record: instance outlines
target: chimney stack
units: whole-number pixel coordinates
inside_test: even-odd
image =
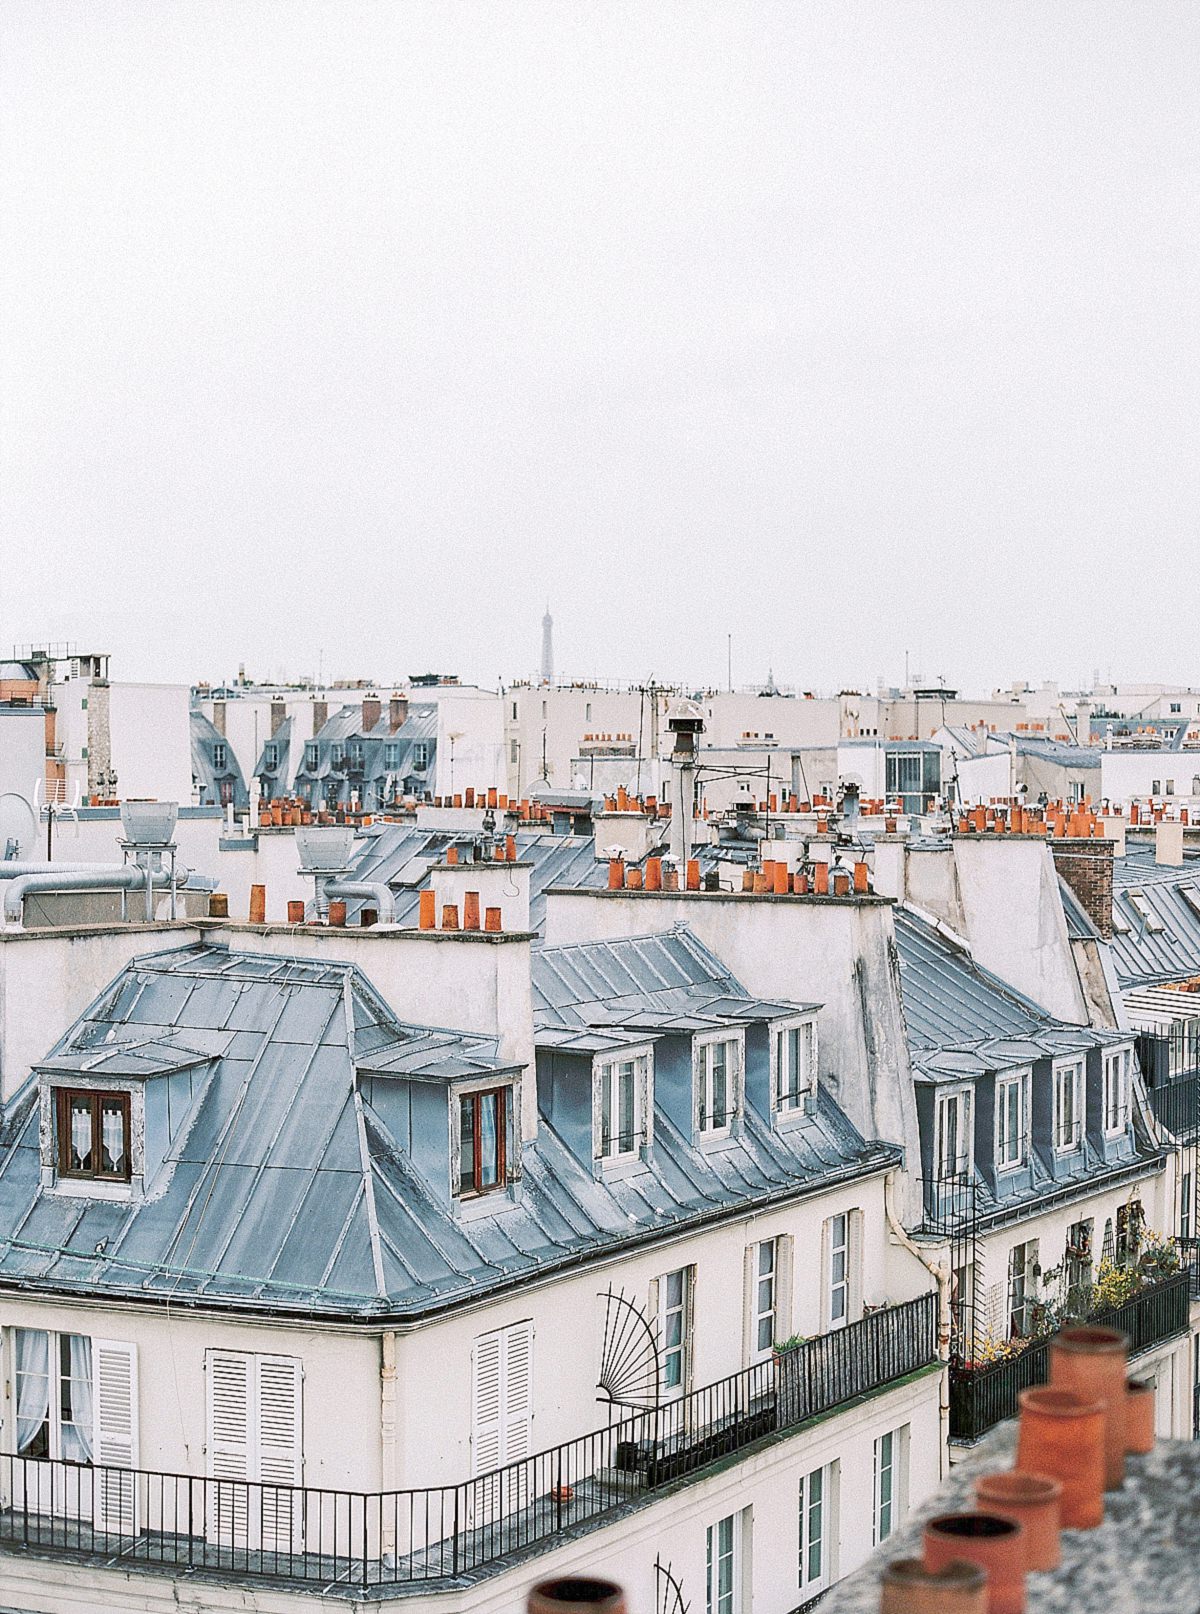
[[[389,732],[395,734],[403,725],[407,719],[409,702],[407,695],[402,695],[393,691],[389,703]]]
[[[1071,888],[1104,940],[1110,940],[1113,933],[1113,872],[1114,842],[1103,837],[1068,836],[1051,840],[1051,850],[1056,870]]]
[[[280,696],[271,699],[270,708],[270,738],[275,737],[286,718],[286,704]]]
[[[1164,819],[1155,826],[1155,863],[1162,865],[1181,866],[1184,862],[1184,827],[1181,821]]]
[[[362,732],[367,735],[374,729],[381,719],[382,711],[382,703],[377,695],[368,695],[363,697],[362,706]]]
[[[328,703],[324,698],[312,700],[312,736],[316,737],[325,725],[328,719]]]

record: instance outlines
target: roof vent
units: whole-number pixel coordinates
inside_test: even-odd
[[[303,874],[330,874],[342,872],[349,866],[353,850],[354,830],[352,826],[307,826],[298,828],[295,833],[295,842]]]
[[[178,803],[144,800],[127,800],[121,803],[121,819],[126,841],[133,847],[164,848],[170,845],[178,816]]]

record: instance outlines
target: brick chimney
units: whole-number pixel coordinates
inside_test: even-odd
[[[389,732],[394,734],[402,727],[407,718],[409,705],[408,696],[393,692],[389,702]]]
[[[312,734],[315,738],[328,721],[328,702],[324,699],[313,699],[312,704]]]
[[[270,707],[270,737],[274,738],[286,718],[286,704],[282,698],[276,697],[271,700]]]
[[[1114,841],[1106,839],[1070,836],[1051,840],[1050,847],[1057,872],[1065,880],[1104,939],[1110,940],[1113,933],[1113,871]]]
[[[379,722],[382,714],[382,707],[380,699],[375,695],[368,695],[363,697],[362,706],[362,733],[369,734]]]

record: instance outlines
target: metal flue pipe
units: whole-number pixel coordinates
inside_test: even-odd
[[[323,895],[325,899],[365,899],[373,902],[377,910],[379,924],[392,924],[395,919],[395,906],[394,895],[388,886],[381,882],[357,881],[333,879],[324,885]]]
[[[15,925],[21,924],[25,897],[40,892],[95,890],[141,890],[146,888],[147,871],[135,865],[120,866],[110,865],[36,872],[14,878],[5,886],[3,911],[5,923]],[[151,888],[168,889],[172,878],[165,870],[149,874]],[[177,889],[186,886],[190,875],[186,868],[176,872],[175,883]]]

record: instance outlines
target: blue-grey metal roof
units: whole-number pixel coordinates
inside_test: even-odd
[[[378,1319],[418,1316],[613,1249],[885,1169],[899,1157],[892,1146],[864,1142],[830,1099],[821,1094],[814,1115],[778,1134],[748,1113],[741,1133],[715,1152],[696,1148],[656,1112],[654,1158],[618,1180],[597,1180],[544,1122],[522,1151],[520,1189],[497,1200],[497,1213],[461,1220],[389,1128],[358,1074],[435,1081],[502,1070],[494,1039],[402,1024],[355,967],[197,946],[134,960],[52,1051],[47,1067],[114,1058],[133,1075],[142,1049],[149,1077],[191,1071],[188,1108],[142,1198],[123,1200],[60,1194],[41,1185],[36,1082],[30,1082],[5,1110],[0,1155],[0,1286],[215,1307]]]
[[[386,824],[373,827],[356,853],[349,879],[387,883],[396,896],[396,923],[416,924],[420,890],[428,884],[431,867],[443,859],[447,846],[472,840],[472,832],[418,829],[412,825]],[[538,933],[544,928],[546,892],[556,886],[601,886],[607,883],[607,863],[597,863],[592,837],[521,831],[516,836],[518,860],[530,864],[530,927]],[[348,920],[353,925],[363,902],[348,905]],[[497,814],[498,824],[502,826],[504,814]]]
[[[1123,988],[1200,975],[1200,859],[1186,854],[1182,866],[1156,863],[1153,846],[1128,842],[1126,856],[1113,859],[1113,935],[1109,947],[1119,986]]]
[[[817,1009],[818,1005],[759,999],[746,992],[727,969],[682,923],[667,932],[607,941],[589,941],[539,949],[533,959],[533,1000],[536,1032],[569,1027],[638,1030],[650,1033],[706,1030],[727,1023],[771,1020]]]
[[[949,1080],[1029,1063],[1036,1059],[1060,1056],[1127,1039],[1109,1031],[1058,1021],[978,963],[946,936],[906,908],[896,907],[894,917],[901,976],[901,991],[911,1056],[916,1073],[928,1081]]]

